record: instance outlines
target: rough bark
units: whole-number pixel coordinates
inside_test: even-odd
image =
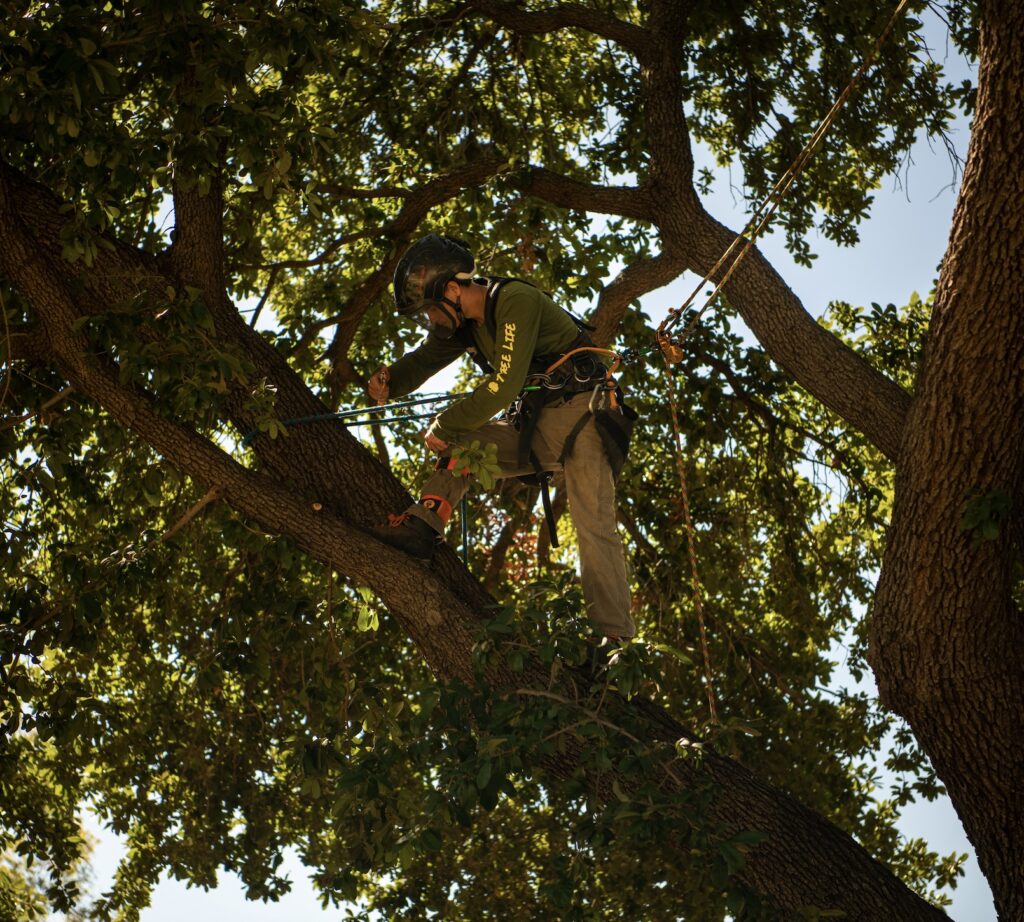
[[[775,361],[899,464],[894,515],[872,626],[872,659],[885,702],[906,716],[950,792],[989,880],[1002,918],[1024,920],[1024,759],[1017,741],[1024,701],[1022,621],[1013,601],[1014,528],[1020,529],[1024,482],[1024,319],[1018,302],[1022,288],[1022,100],[1024,10],[1007,0],[984,3],[978,114],[935,311],[929,348],[913,405],[907,395],[816,324],[767,261],[755,250],[729,284],[727,294]],[[60,259],[60,206],[46,190],[0,165],[0,267],[34,308],[45,343],[34,330],[32,356],[51,359],[84,398],[94,400],[185,472],[266,529],[292,536],[308,553],[376,590],[440,677],[469,676],[473,628],[489,600],[449,551],[424,568],[370,540],[359,528],[406,502],[405,490],[341,428],[315,424],[296,427],[287,440],[255,440],[262,472],[248,470],[199,435],[162,417],[145,393],[123,386],[110,362],[93,354],[74,320],[138,298],[156,304],[169,284],[200,286],[215,313],[218,334],[278,388],[280,418],[314,415],[327,409],[291,370],[283,356],[247,326],[224,295],[218,199],[181,192],[177,241],[168,258],[153,258],[115,241],[113,252],[100,252],[96,269],[82,275]],[[623,214],[658,226],[663,251],[609,287],[598,310],[603,339],[610,339],[630,301],[690,268],[703,274],[734,236],[703,211],[695,195],[673,34],[683,5],[655,0],[647,27],[633,26],[573,4],[530,12],[508,3],[480,0],[459,9],[457,17],[483,12],[512,30],[539,33],[561,28],[584,28],[618,42],[641,60],[651,172],[637,190],[606,190],[537,170],[523,177],[525,190],[564,206]],[[943,919],[841,832],[734,763],[710,752],[703,763],[721,789],[713,817],[728,829],[762,828],[770,839],[752,853],[742,877],[792,913],[803,905],[844,911],[849,919]],[[998,541],[976,544],[959,527],[967,494],[997,490],[1014,498],[1013,512]],[[668,742],[686,735],[680,726],[652,706],[620,704],[636,732]],[[252,428],[243,393],[233,393],[228,407],[240,432]],[[547,768],[556,775],[572,772],[571,755]],[[695,780],[685,763],[672,768],[683,785]]]
[[[1019,742],[1024,713],[1024,620],[1012,597],[1021,547],[1012,538],[1021,521],[1024,484],[1024,316],[1020,301],[1024,283],[1024,131],[1020,117],[1024,107],[1024,8],[1014,2],[988,2],[983,7],[977,112],[947,253],[941,271],[925,359],[899,457],[893,518],[872,622],[871,657],[884,702],[905,716],[946,786],[991,885],[1001,919],[1024,919],[1024,751]],[[971,495],[990,496],[998,490],[1012,499],[1011,513],[997,540],[987,542],[961,530],[961,517]]]

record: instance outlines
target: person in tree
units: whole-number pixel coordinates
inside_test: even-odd
[[[589,617],[597,633],[618,641],[635,635],[623,547],[616,525],[615,479],[625,457],[631,412],[610,397],[608,371],[597,358],[585,326],[532,284],[521,280],[475,277],[475,260],[467,244],[453,237],[430,233],[413,244],[398,264],[393,281],[398,313],[412,318],[429,331],[423,344],[391,365],[380,368],[368,381],[369,396],[378,402],[407,395],[467,351],[486,374],[480,385],[433,418],[424,436],[425,444],[440,457],[417,502],[372,531],[378,539],[419,559],[430,559],[441,541],[453,508],[469,487],[469,474],[459,472],[449,449],[475,441],[496,446],[500,477],[529,476],[564,470],[570,512],[577,531],[583,592]],[[493,418],[508,407],[505,419]]]

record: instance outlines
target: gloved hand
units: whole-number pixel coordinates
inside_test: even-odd
[[[424,435],[424,441],[429,449],[438,453],[442,453],[448,450],[449,445],[435,434],[434,430],[436,423],[436,418],[429,426]]]
[[[388,399],[390,392],[390,374],[388,366],[383,366],[369,378],[367,382],[367,390],[371,398],[379,405],[384,404]]]

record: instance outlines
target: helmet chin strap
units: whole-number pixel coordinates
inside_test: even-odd
[[[453,322],[453,326],[450,331],[444,338],[450,338],[459,328],[465,324],[466,319],[462,309],[461,293],[455,301],[443,296],[438,303],[442,306],[446,313]]]

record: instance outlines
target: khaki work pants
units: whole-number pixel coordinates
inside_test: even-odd
[[[617,531],[614,479],[596,426],[590,420],[578,434],[572,451],[563,465],[570,513],[577,532],[582,586],[588,615],[598,633],[632,638],[636,628],[630,614],[630,599],[623,546]],[[565,403],[543,408],[531,447],[543,470],[556,471],[561,467],[558,461],[566,439],[583,414],[588,413],[591,393],[576,394]],[[519,433],[507,422],[497,420],[463,436],[464,443],[477,439],[483,444],[494,443],[503,477],[527,475],[534,472],[532,465],[524,467],[517,463]],[[422,495],[442,498],[454,507],[467,491],[470,478],[437,469],[422,488]],[[440,533],[445,525],[436,512],[418,503],[405,511],[424,520]]]

